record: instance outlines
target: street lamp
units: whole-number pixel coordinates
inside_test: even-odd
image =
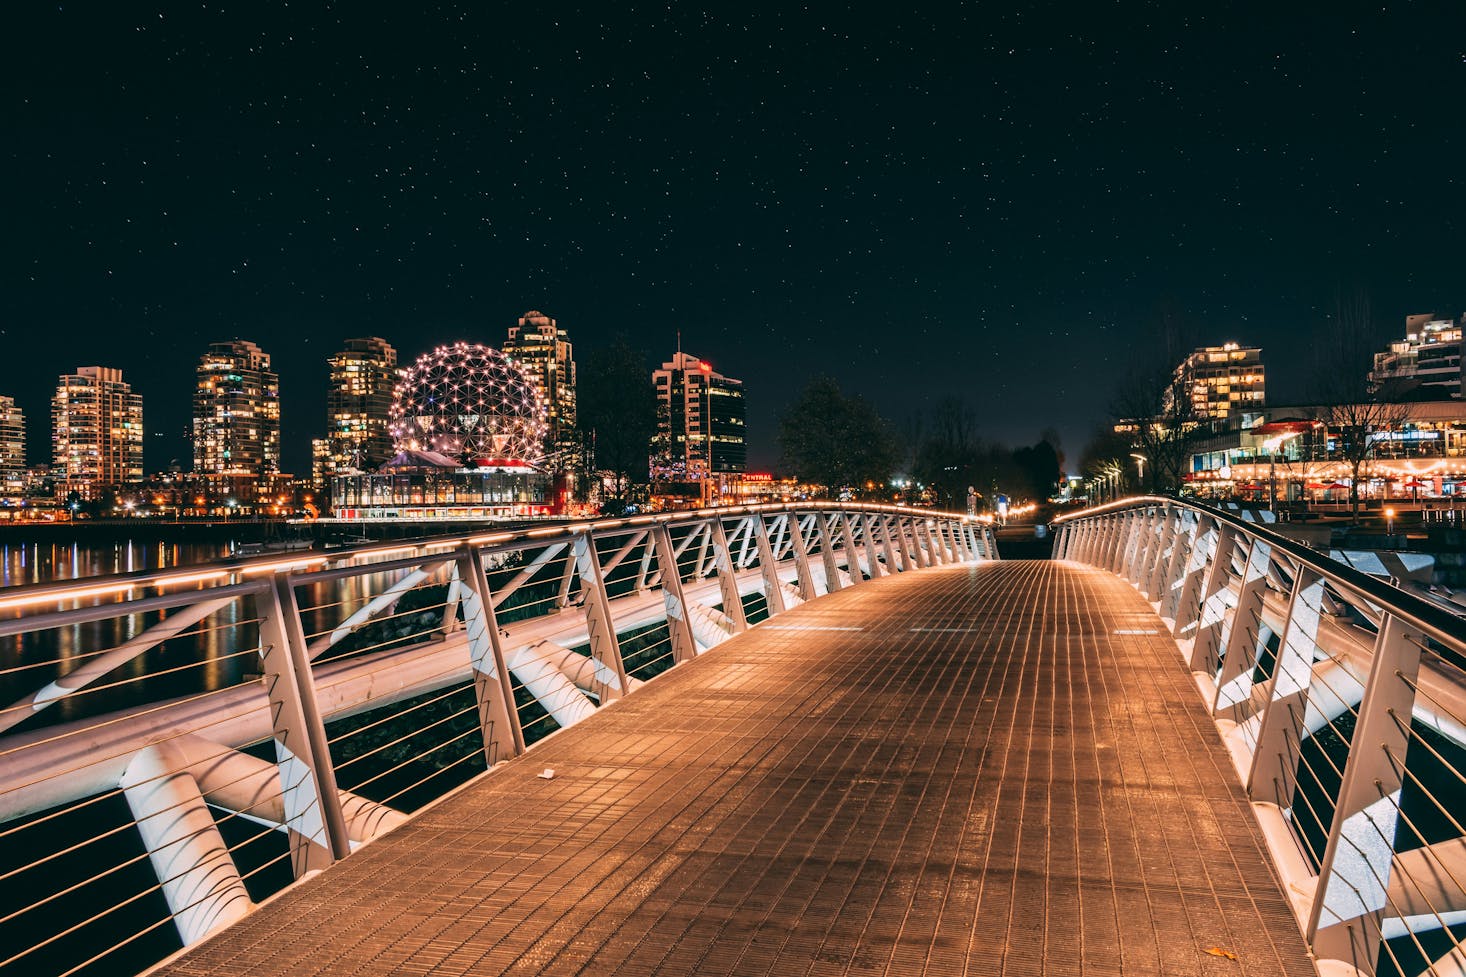
[[[1392,508],[1385,508],[1384,513],[1387,525],[1387,535],[1393,535],[1393,522],[1395,514],[1395,510]]]
[[[1132,452],[1130,456],[1136,461],[1138,474],[1138,486],[1140,491],[1144,492],[1144,466],[1146,458],[1143,454]]]

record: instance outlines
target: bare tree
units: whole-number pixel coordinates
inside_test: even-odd
[[[1205,433],[1183,375],[1164,365],[1156,365],[1149,368],[1136,368],[1129,373],[1116,393],[1110,409],[1118,426],[1127,437],[1132,451],[1141,455],[1148,466],[1142,487],[1154,492],[1178,492],[1189,468],[1191,447]]]
[[[1314,373],[1315,415],[1334,439],[1339,458],[1347,465],[1350,473],[1349,496],[1352,522],[1358,522],[1360,477],[1373,451],[1376,435],[1397,429],[1410,416],[1410,405],[1400,402],[1398,387],[1390,382],[1375,387],[1368,378],[1373,355],[1380,345],[1368,295],[1358,288],[1347,294],[1338,294],[1334,318],[1323,326],[1313,345],[1317,360]]]
[[[1117,432],[1128,442],[1129,454],[1143,457],[1144,477],[1136,470],[1136,485],[1142,490],[1161,493],[1179,491],[1188,472],[1192,445],[1206,433],[1183,372],[1177,369],[1193,347],[1185,335],[1178,318],[1168,304],[1162,308],[1159,325],[1152,340],[1139,347],[1140,357],[1123,377],[1112,398],[1110,408]],[[1134,466],[1134,457],[1116,458],[1126,470]]]

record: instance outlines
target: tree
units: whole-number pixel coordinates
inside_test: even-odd
[[[944,397],[938,401],[929,413],[918,416],[911,426],[922,434],[915,448],[915,460],[911,470],[914,478],[931,488],[938,502],[951,510],[964,506],[967,487],[985,483],[982,461],[982,443],[976,432],[976,413],[958,397]]]
[[[798,399],[780,415],[779,439],[784,465],[805,480],[825,486],[834,495],[847,486],[859,494],[869,493],[871,484],[882,490],[895,470],[897,451],[889,425],[863,397],[846,395],[832,378],[821,376],[812,379]]]
[[[1022,476],[1022,483],[1029,497],[1041,503],[1055,493],[1062,478],[1058,453],[1054,445],[1045,439],[1029,447],[1020,447],[1013,452],[1013,461]]]
[[[649,455],[656,430],[657,403],[646,353],[632,348],[624,337],[618,336],[609,347],[589,351],[579,372],[577,396],[578,428],[583,439],[583,450],[579,453],[587,483],[600,473],[608,474],[617,500],[624,502],[630,498],[636,486],[645,485],[649,476]]]
[[[1090,484],[1092,494],[1103,495],[1103,490],[1116,487],[1134,467],[1129,464],[1131,444],[1128,436],[1115,430],[1114,424],[1103,424],[1096,428],[1081,458],[1081,472]]]
[[[1146,463],[1145,488],[1154,493],[1179,492],[1189,468],[1191,448],[1205,432],[1192,400],[1192,393],[1182,373],[1160,363],[1146,367],[1136,367],[1129,372],[1116,393],[1110,411],[1128,439],[1131,450],[1143,456]],[[1124,465],[1132,459],[1121,459]]]
[[[1189,471],[1191,448],[1206,432],[1203,418],[1197,414],[1185,373],[1177,367],[1195,347],[1169,303],[1162,307],[1158,328],[1150,341],[1140,345],[1140,355],[1118,385],[1111,402],[1111,414],[1128,443],[1124,457],[1107,459],[1119,463],[1122,473],[1135,465],[1131,455],[1140,454],[1144,458],[1145,478],[1137,480],[1138,488],[1156,493],[1179,492]],[[1106,472],[1114,479],[1113,467]]]
[[[1379,348],[1369,296],[1357,288],[1348,294],[1338,294],[1334,318],[1322,326],[1314,344],[1316,360],[1313,382],[1316,401],[1315,416],[1334,438],[1337,454],[1349,469],[1351,522],[1358,522],[1360,475],[1374,447],[1374,434],[1398,428],[1409,417],[1410,407],[1399,401],[1399,389],[1393,382],[1374,387],[1367,376],[1374,352]]]

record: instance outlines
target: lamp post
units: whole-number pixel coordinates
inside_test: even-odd
[[[1144,479],[1144,466],[1146,458],[1143,454],[1131,452],[1130,457],[1136,461],[1137,466],[1138,488],[1142,493],[1145,490]]]

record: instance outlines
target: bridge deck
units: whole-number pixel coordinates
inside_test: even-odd
[[[1314,974],[1229,762],[1173,645],[1164,635],[1131,634],[1160,627],[1140,597],[1108,574],[1061,563],[1014,562],[926,571],[862,585],[783,615],[549,741],[165,967],[168,974],[779,974]]]

